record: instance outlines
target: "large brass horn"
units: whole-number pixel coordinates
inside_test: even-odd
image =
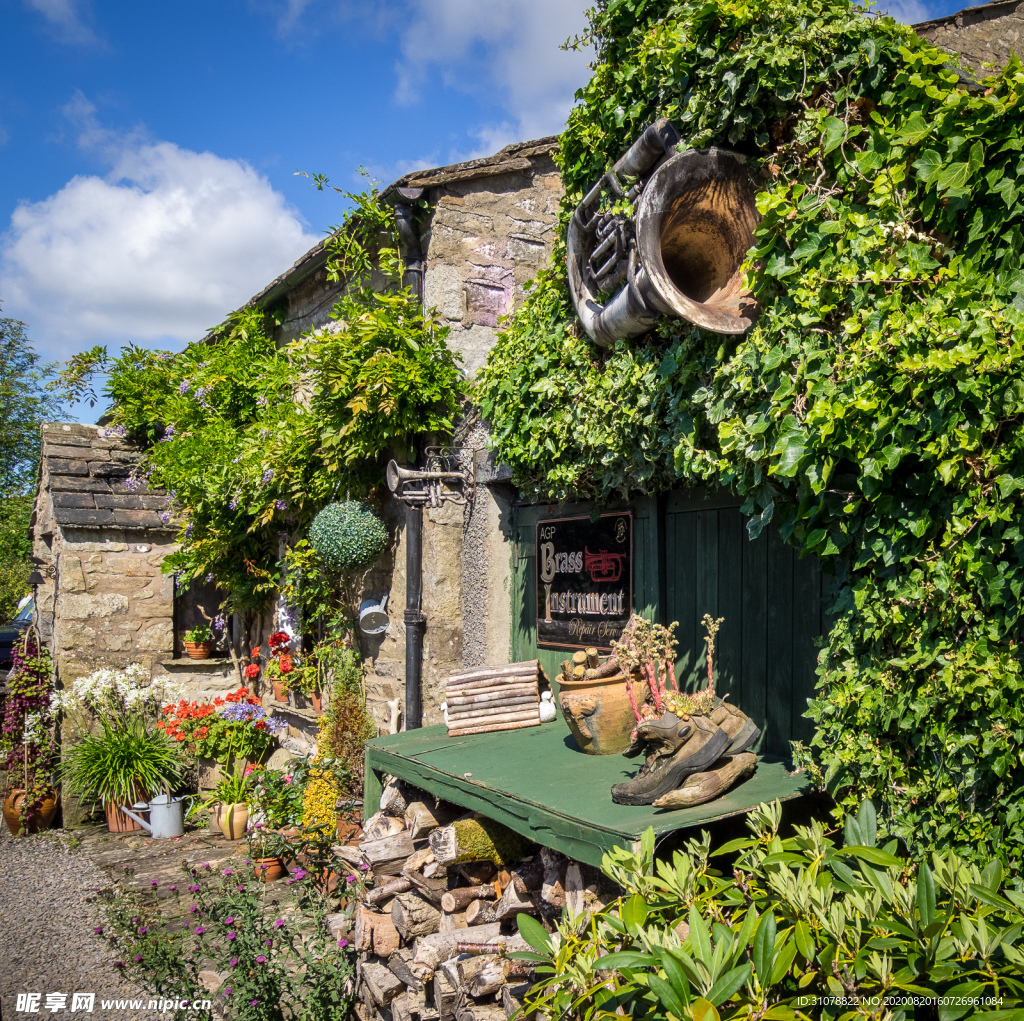
[[[719,333],[742,333],[752,325],[758,310],[752,295],[743,286],[741,268],[759,219],[755,204],[756,186],[743,155],[723,149],[690,150],[673,154],[679,136],[668,120],[662,119],[650,126],[581,202],[570,222],[567,241],[569,280],[576,310],[587,333],[601,346],[611,346],[617,339],[648,332],[662,316],[676,316]],[[609,195],[636,203],[634,216],[628,217],[601,206]],[[600,302],[598,295],[620,287],[607,303]],[[627,188],[620,178],[637,177],[636,183]]]

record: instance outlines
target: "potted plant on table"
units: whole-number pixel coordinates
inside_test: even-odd
[[[213,649],[214,637],[212,629],[206,624],[200,624],[194,626],[184,633],[182,639],[185,650],[191,660],[204,660],[209,658]]]
[[[271,657],[265,669],[265,677],[270,680],[273,686],[275,699],[280,702],[288,702],[288,692],[294,689],[294,674],[297,665],[290,651],[290,637],[285,631],[278,631],[269,636],[268,642]],[[253,657],[258,656],[259,650],[254,648]]]

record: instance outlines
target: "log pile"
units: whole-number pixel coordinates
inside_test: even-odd
[[[561,680],[568,682],[588,680],[611,677],[620,672],[620,666],[615,656],[609,656],[605,662],[601,663],[597,647],[591,647],[586,649],[575,652],[571,658],[563,661],[561,665]]]
[[[381,812],[367,822],[359,849],[370,881],[355,908],[351,936],[360,955],[357,991],[359,1021],[504,1021],[518,1012],[533,981],[533,964],[509,958],[509,954],[530,949],[518,934],[516,916],[522,912],[536,918],[550,931],[566,905],[577,912],[598,901],[595,887],[584,890],[580,866],[554,851],[538,848],[512,831],[405,786],[400,798],[386,787]]]
[[[446,713],[449,737],[523,728],[540,725],[540,696],[542,684],[546,684],[547,679],[538,659],[507,665],[475,668],[450,674],[446,687]]]

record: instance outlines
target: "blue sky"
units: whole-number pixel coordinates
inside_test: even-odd
[[[360,165],[384,184],[410,170],[488,154],[515,140],[557,133],[587,72],[585,55],[561,51],[558,44],[583,29],[586,0],[181,0],[166,4],[121,0],[0,0],[0,296],[4,315],[25,320],[40,352],[59,359],[100,342],[114,350],[127,341],[180,349],[290,265],[342,215],[339,197],[315,191],[295,170],[323,172],[343,187],[358,187]],[[911,21],[950,12],[961,5],[892,0],[892,11]]]

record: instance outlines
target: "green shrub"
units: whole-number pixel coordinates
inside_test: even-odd
[[[140,721],[133,720],[122,726],[114,726],[102,719],[100,732],[84,734],[65,754],[60,773],[65,792],[81,801],[130,806],[141,797],[158,793],[166,783],[173,788],[183,776],[185,766],[177,747],[159,730],[146,728]]]
[[[318,513],[309,529],[309,540],[320,559],[328,566],[344,572],[363,570],[371,565],[387,548],[388,534],[384,525],[365,505],[356,501],[330,503]]]
[[[992,1021],[1024,1018],[1024,957],[1019,948],[1024,927],[1024,892],[1004,888],[1001,864],[993,862],[982,871],[948,851],[917,867],[895,856],[896,841],[877,847],[875,810],[869,801],[845,822],[845,845],[838,848],[819,822],[796,828],[793,838],[779,837],[780,804],[756,808],[747,821],[753,836],[734,840],[712,852],[707,832],[668,862],[654,860],[654,830],[647,830],[638,853],[618,848],[604,857],[603,872],[625,890],[623,897],[592,915],[564,920],[550,937],[535,919],[519,915],[520,930],[538,953],[515,955],[538,961],[537,980],[523,1007],[548,1018],[611,1019],[618,1013],[637,1019],[838,1018],[987,1018]],[[905,1009],[911,999],[944,998],[938,1010],[923,1002]],[[736,859],[722,872],[709,867],[712,858]]]

